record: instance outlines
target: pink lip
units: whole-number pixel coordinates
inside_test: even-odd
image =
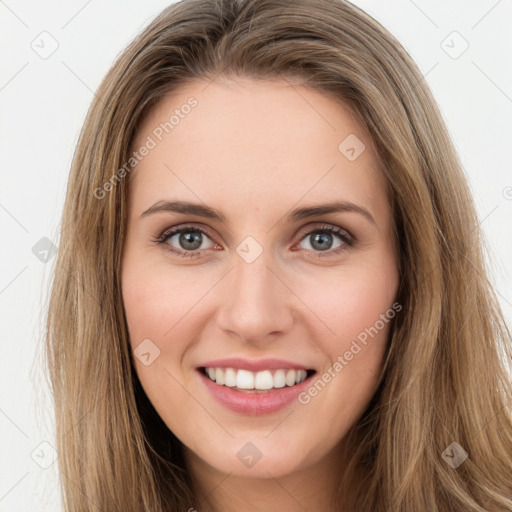
[[[274,413],[284,408],[295,400],[299,394],[305,390],[310,384],[310,376],[300,383],[290,387],[286,386],[285,387],[262,393],[247,392],[239,391],[233,388],[218,384],[209,379],[205,374],[198,370],[198,374],[208,390],[217,401],[224,406],[234,412],[246,415],[254,416]],[[281,363],[273,368],[307,369],[300,365],[291,365],[283,367]],[[243,365],[233,364],[233,360],[228,360],[231,362],[225,366],[245,369],[249,369],[247,364]],[[223,367],[216,361],[214,365],[209,363],[207,367]],[[268,364],[268,359],[264,368],[269,369],[273,369]],[[259,370],[262,366],[257,362],[256,366]]]
[[[278,359],[273,359],[249,360],[241,358],[228,358],[226,359],[214,360],[205,362],[198,366],[198,368],[204,367],[205,368],[209,367],[220,368],[230,368],[243,369],[255,372],[262,371],[268,369],[301,369],[305,370],[312,369],[300,364]]]

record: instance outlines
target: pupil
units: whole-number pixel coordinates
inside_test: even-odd
[[[331,235],[324,233],[320,233],[313,236],[313,246],[314,248],[316,243],[320,243],[318,247],[316,247],[317,249],[324,250],[328,249],[327,245],[328,246],[330,241]]]
[[[180,242],[184,248],[192,249],[196,249],[200,247],[201,243],[200,237],[200,233],[194,232],[190,232],[186,233],[183,233],[180,238]],[[189,245],[191,244],[192,246]]]

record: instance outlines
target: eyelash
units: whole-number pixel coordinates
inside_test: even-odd
[[[313,251],[320,257],[330,256],[334,254],[337,254],[355,245],[355,239],[346,231],[340,228],[329,226],[323,226],[320,228],[316,228],[304,234],[300,240],[301,241],[315,233],[327,233],[336,235],[344,244],[334,250],[320,251]],[[167,245],[166,249],[173,253],[182,257],[197,257],[207,250],[180,251],[168,244],[166,244],[167,240],[176,234],[180,234],[184,232],[191,232],[200,233],[211,239],[211,238],[205,230],[194,226],[181,226],[183,227],[174,228],[167,230],[154,240],[154,242],[163,245]],[[326,255],[323,254],[324,251]]]

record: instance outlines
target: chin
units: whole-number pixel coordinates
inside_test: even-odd
[[[194,446],[194,449],[186,448],[193,464],[208,465],[215,471],[233,476],[263,479],[283,477],[304,469],[308,466],[314,464],[321,455],[314,446],[308,447],[296,438],[283,430],[280,436],[268,437],[268,432],[252,436],[245,435],[232,438],[227,435],[221,439],[212,439],[207,446]]]

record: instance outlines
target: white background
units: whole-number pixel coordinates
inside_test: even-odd
[[[100,2],[96,0],[50,1],[0,1],[0,37],[2,46],[0,84],[0,153],[1,157],[0,220],[2,246],[0,268],[1,353],[0,364],[0,512],[60,511],[60,499],[52,450],[53,440],[52,404],[40,358],[48,285],[55,258],[44,264],[32,252],[33,246],[45,236],[58,245],[58,228],[70,164],[81,126],[95,90],[113,62],[134,35],[170,2],[164,1]],[[356,0],[357,4],[378,20],[398,38],[418,63],[440,106],[466,171],[473,192],[491,256],[492,280],[509,323],[512,317],[512,295],[510,288],[512,273],[512,174],[511,170],[512,118],[511,0],[434,1],[418,0]],[[59,44],[57,50],[45,60],[31,48],[46,37],[46,49],[51,45],[50,36],[40,36],[44,30]],[[445,52],[459,53],[465,42],[452,31],[458,32],[470,46],[456,60]]]

